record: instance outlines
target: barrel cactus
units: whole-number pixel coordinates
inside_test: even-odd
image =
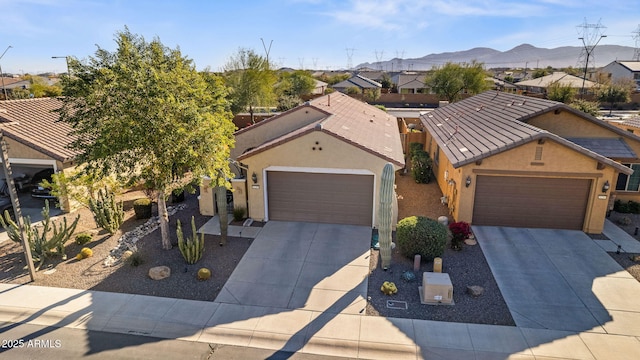
[[[209,279],[211,276],[211,272],[209,269],[205,268],[202,268],[198,270],[197,276],[198,280],[204,281]]]
[[[379,242],[381,261],[381,265],[384,270],[388,269],[391,264],[392,250],[392,227],[394,186],[395,178],[395,174],[393,166],[390,162],[384,166],[381,178],[380,193],[380,201],[378,221]]]

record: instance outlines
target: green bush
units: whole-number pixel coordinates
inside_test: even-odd
[[[397,225],[396,240],[401,254],[409,258],[413,258],[416,254],[420,254],[423,260],[430,261],[434,258],[441,256],[444,252],[448,235],[448,228],[435,220],[420,216],[412,216],[400,220]]]
[[[140,198],[133,201],[133,206],[136,218],[137,219],[149,219],[152,215],[152,201],[148,198]]]
[[[424,151],[423,146],[423,144],[418,142],[413,142],[409,144],[409,153],[410,157],[413,157],[416,152],[420,151]]]
[[[233,217],[234,221],[241,221],[243,220],[245,216],[245,212],[246,212],[244,207],[235,207],[233,210]]]
[[[420,150],[416,150],[411,158],[411,167],[412,175],[414,179],[417,183],[429,183],[431,179],[432,160],[427,152]]]
[[[76,244],[80,245],[84,245],[92,241],[92,235],[87,233],[82,233],[77,235],[76,234],[75,240]]]
[[[616,200],[614,203],[614,208],[613,210],[620,213],[627,213],[640,214],[640,202],[638,202],[630,200],[626,202],[622,202],[621,200]]]

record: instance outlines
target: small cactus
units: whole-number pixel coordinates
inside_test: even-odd
[[[92,249],[85,247],[86,248],[82,248],[80,254],[85,258],[91,257],[93,256],[93,252]]]
[[[210,270],[206,268],[202,268],[198,270],[197,276],[198,280],[203,281],[208,280],[211,276],[212,275]]]
[[[386,295],[392,295],[397,293],[398,290],[394,282],[385,281],[381,287],[381,291]]]
[[[81,234],[76,235],[75,240],[76,244],[80,245],[84,245],[92,241],[92,236],[89,234],[85,233],[81,233]]]
[[[176,231],[178,239],[178,246],[181,253],[188,264],[193,264],[197,262],[202,257],[204,248],[204,233],[200,234],[197,234],[197,229],[195,223],[195,219],[192,215],[191,223],[192,231],[192,238],[187,238],[185,242],[180,220],[177,221],[177,227]]]
[[[98,195],[97,199],[89,198],[89,208],[93,215],[95,221],[98,226],[106,230],[113,235],[120,227],[124,220],[123,202],[116,202],[116,197],[114,193],[110,192],[105,188],[98,191]]]
[[[78,253],[75,257],[76,260],[80,260],[84,259],[84,255],[83,257],[82,253]]]

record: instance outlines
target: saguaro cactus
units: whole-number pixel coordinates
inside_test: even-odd
[[[393,166],[390,162],[384,166],[381,178],[380,193],[380,201],[378,221],[379,243],[380,247],[381,265],[385,271],[391,264],[391,257],[392,229],[393,203],[395,175]]]

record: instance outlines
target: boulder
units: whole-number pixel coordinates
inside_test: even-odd
[[[484,288],[480,286],[474,285],[472,286],[467,286],[467,293],[474,297],[478,297],[482,295],[484,292]]]
[[[166,266],[158,266],[149,269],[149,277],[153,279],[154,280],[161,280],[169,277],[171,272],[170,268]]]

